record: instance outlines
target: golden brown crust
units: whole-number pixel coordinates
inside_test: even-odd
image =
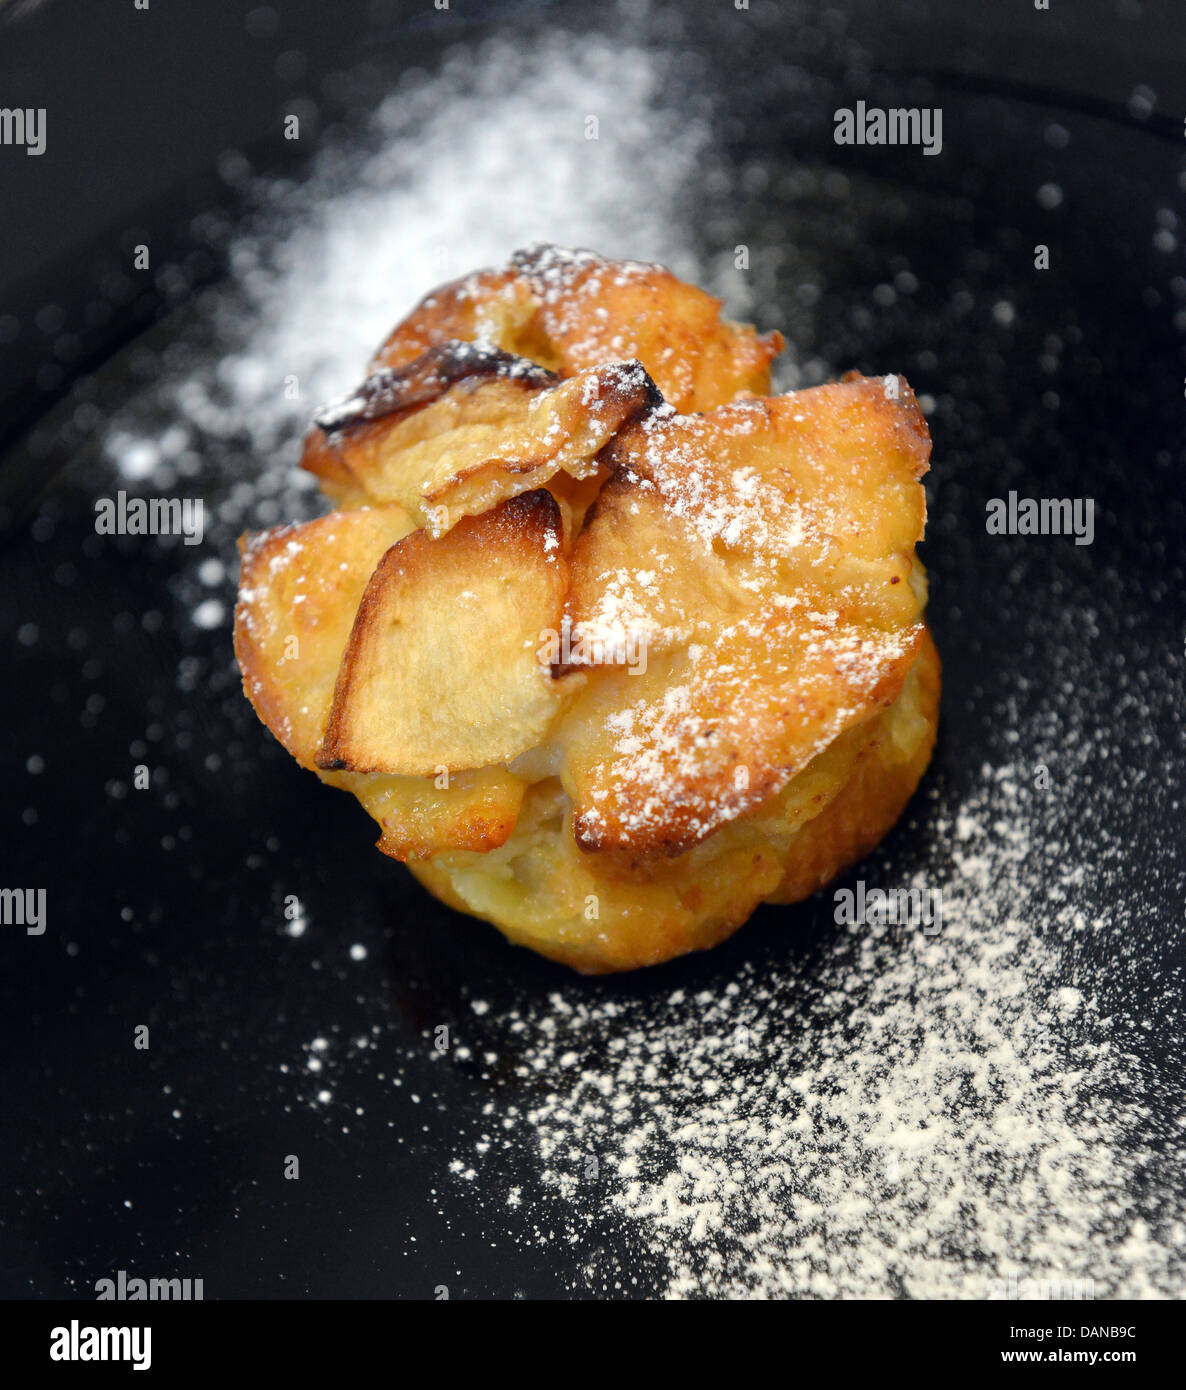
[[[315,425],[306,433],[299,465],[315,476],[322,491],[337,510],[355,510],[366,505],[368,500],[365,492],[357,482],[343,452],[320,427]]]
[[[555,780],[530,787],[516,830],[505,844],[485,856],[447,851],[409,866],[423,885],[455,909],[494,923],[511,940],[589,975],[634,969],[714,946],[738,929],[762,901],[790,902],[809,895],[859,859],[892,827],[915,789],[930,756],[937,720],[939,662],[929,634],[896,702],[871,723],[838,739],[763,809],[735,820],[679,858],[639,866],[631,876],[609,872],[604,856],[583,854],[565,831],[570,805]]]
[[[763,902],[791,902],[810,893],[865,853],[895,821],[924,771],[935,736],[940,668],[925,622],[926,576],[914,553],[925,524],[926,423],[905,379],[856,377],[783,397],[762,396],[780,338],[720,320],[720,303],[659,267],[540,247],[500,271],[474,274],[430,294],[388,339],[360,390],[319,415],[302,460],[344,511],[245,541],[235,641],[247,692],[261,717],[302,763],[356,796],[381,827],[380,845],[448,904],[493,922],[511,939],[588,973],[632,968],[716,944]]]
[[[552,365],[533,353],[522,351],[521,343],[524,327],[535,313],[528,288],[512,267],[499,270],[479,270],[438,287],[425,296],[393,330],[372,359],[370,369],[404,366],[431,348],[449,340],[473,341],[481,338],[506,351],[531,358],[545,367]]]
[[[319,772],[324,782],[353,793],[382,829],[377,848],[391,858],[404,862],[425,858],[441,851],[458,849],[484,853],[503,845],[513,832],[528,785],[503,767],[488,767],[447,775],[414,777],[344,772]]]
[[[641,359],[672,408],[680,412],[709,410],[747,392],[763,393],[769,390],[769,365],[785,344],[780,332],[758,335],[751,326],[720,320],[721,300],[680,280],[664,267],[641,262],[609,260],[593,253],[543,246],[517,253],[512,262],[526,280],[538,305],[538,324],[563,376],[579,371],[598,361],[627,356]]]
[[[806,822],[798,834],[778,887],[766,897],[770,903],[790,904],[810,896],[868,854],[880,842],[900,817],[929,764],[937,731],[941,673],[939,657],[932,636],[927,629],[912,674],[918,685],[917,702],[910,712],[913,727],[905,727],[906,709],[899,722],[887,721],[869,755],[861,758],[854,772],[820,814]]]

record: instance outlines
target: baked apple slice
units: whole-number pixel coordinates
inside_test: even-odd
[[[773,796],[839,735],[893,703],[922,644],[925,586],[912,555],[926,516],[920,479],[926,467],[930,440],[908,386],[856,379],[787,396],[732,403],[700,417],[654,416],[623,434],[612,451],[620,466],[575,545],[569,619],[575,652],[593,645],[582,636],[616,637],[620,650],[646,650],[645,663],[589,665],[587,684],[555,734],[564,749],[564,784],[574,802],[573,831],[583,849],[637,855],[681,852]]]
[[[317,473],[332,496],[364,494],[372,503],[400,503],[432,536],[440,536],[464,516],[480,514],[505,499],[558,481],[558,501],[576,508],[583,500],[577,485],[593,482],[590,499],[608,471],[597,457],[622,427],[662,402],[654,386],[637,362],[612,362],[561,381],[532,362],[480,344],[450,342],[431,349],[401,368],[380,368],[350,397],[319,413],[303,464]]]
[[[451,340],[480,342],[530,360],[551,371],[557,364],[548,344],[535,331],[536,304],[528,284],[512,265],[501,269],[479,270],[431,290],[396,327],[372,358],[368,371],[406,365],[429,349]]]
[[[320,778],[328,784],[352,793],[380,827],[379,850],[400,862],[413,862],[446,850],[462,849],[483,854],[506,843],[515,828],[528,784],[501,765],[448,774],[444,769],[431,778],[343,772],[319,772]]]
[[[559,508],[548,492],[541,490],[517,497],[478,517],[466,518],[438,540],[419,530],[392,547],[378,565],[363,595],[338,676],[331,714],[316,764],[323,769],[428,776],[443,767],[451,772],[507,762],[542,741],[581,678],[556,680],[539,653],[547,632],[559,628],[568,581]]]
[[[398,506],[332,514],[304,524],[276,528],[241,540],[241,575],[233,641],[246,693],[260,718],[300,765],[312,768],[329,716],[336,678],[359,605],[375,567],[393,544],[411,532],[413,523]],[[322,780],[353,793],[381,827],[380,849],[398,859],[409,860],[452,847],[484,852],[504,843],[513,830],[527,785],[502,766],[476,769],[450,776],[440,767],[429,777],[368,776],[346,772],[319,772]]]
[[[679,412],[706,411],[746,393],[766,393],[770,384],[770,364],[785,344],[781,333],[758,334],[752,327],[720,319],[721,301],[657,265],[642,262],[609,260],[594,253],[542,245],[515,254],[512,263],[529,285],[538,306],[538,334],[550,345],[556,369],[565,377],[606,359],[635,356],[644,364],[667,401]]]
[[[402,507],[392,506],[336,513],[302,524],[279,527],[244,537],[240,542],[241,568],[234,631],[234,645],[246,692],[260,718],[292,756],[305,767],[312,767],[322,738],[340,662],[366,585],[381,557],[415,527]]]
[[[608,361],[638,358],[665,397],[680,412],[708,410],[741,394],[768,392],[770,364],[785,344],[780,332],[758,334],[753,327],[720,319],[721,301],[652,263],[604,258],[592,252],[542,245],[516,253],[507,268],[479,272],[432,291],[395,329],[375,357],[372,367],[399,366],[447,338],[481,339],[566,377]]]

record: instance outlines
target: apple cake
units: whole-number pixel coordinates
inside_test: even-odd
[[[447,905],[494,923],[508,938],[587,973],[631,969],[715,945],[764,903],[791,903],[812,894],[870,850],[897,820],[929,762],[937,720],[940,664],[925,622],[926,576],[914,550],[924,534],[929,431],[905,379],[860,377],[770,396],[770,364],[784,340],[720,318],[721,302],[657,266],[546,246],[517,254],[504,269],[480,271],[430,293],[382,344],[358,389],[316,415],[301,458],[334,507],[322,518],[243,537],[234,642],[246,693],[262,721],[302,766],[356,796],[381,829],[378,845]]]

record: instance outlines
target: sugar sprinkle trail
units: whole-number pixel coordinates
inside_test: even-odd
[[[357,388],[372,353],[402,315],[433,287],[484,266],[502,265],[515,250],[539,241],[594,247],[605,254],[656,259],[689,276],[698,272],[680,203],[687,186],[713,162],[706,123],[663,102],[671,60],[643,47],[557,32],[528,53],[507,43],[491,43],[476,54],[459,51],[439,75],[396,92],[375,111],[372,134],[379,147],[373,154],[325,157],[282,215],[231,247],[232,289],[212,311],[228,349],[213,371],[174,381],[165,392],[175,418],[173,454],[196,436],[249,442],[251,490],[226,519],[233,524],[287,481],[296,461],[296,441],[315,409]],[[107,438],[107,452],[126,480],[148,481],[169,461],[164,450],[132,421],[118,422]],[[611,92],[615,112],[590,159],[582,122]],[[268,204],[268,184],[260,183],[258,201]]]
[[[1073,962],[1062,942],[1078,933],[1118,933],[1132,928],[1123,904],[1084,909],[1085,875],[1054,815],[1038,814],[1024,767],[984,766],[979,787],[951,816],[936,809],[928,855],[909,887],[943,889],[943,930],[937,937],[898,927],[841,927],[822,961],[807,969],[792,956],[766,977],[752,961],[710,991],[669,993],[657,1022],[634,1002],[586,1003],[572,990],[502,1019],[508,1050],[517,1052],[517,1079],[538,1097],[531,1106],[491,1107],[474,1150],[491,1148],[490,1177],[506,1167],[505,1152],[533,1146],[562,1240],[583,1244],[601,1199],[633,1227],[641,1248],[665,1270],[667,1297],[996,1297],[1011,1277],[1098,1298],[1172,1296],[1181,1288],[1185,1230],[1176,1193],[1155,1194],[1172,1209],[1156,1234],[1133,1200],[1146,1155],[1128,1143],[1141,1107],[1116,1098],[1117,1086],[1141,1065],[1124,1051],[1116,999],[1064,982]],[[592,1286],[620,1288],[631,1272],[603,1253],[585,1271]],[[588,1182],[588,1157],[598,1161],[599,1183]],[[1065,795],[1085,796],[1086,780]]]

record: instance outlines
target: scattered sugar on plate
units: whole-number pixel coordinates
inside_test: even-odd
[[[1141,1109],[1118,1085],[1141,1061],[1125,1050],[1115,1002],[1060,981],[1074,965],[1070,942],[1082,927],[1082,878],[1058,811],[1035,801],[1025,766],[984,766],[977,790],[951,814],[935,805],[928,857],[907,887],[942,888],[942,931],[935,937],[900,927],[843,927],[811,967],[790,950],[772,974],[749,961],[694,996],[670,989],[656,1021],[654,1001],[605,1001],[573,987],[497,1021],[517,1051],[516,1085],[531,1087],[531,1104],[492,1102],[474,1145],[489,1146],[490,1203],[507,1202],[499,1178],[533,1149],[548,1209],[536,1217],[537,1230],[556,1225],[556,1240],[584,1241],[607,1208],[630,1227],[625,1243],[661,1270],[667,1297],[988,1298],[1012,1275],[1091,1289],[1093,1297],[1170,1295],[1181,1289],[1184,1227],[1177,1192],[1156,1194],[1174,1212],[1156,1232],[1133,1201],[1148,1156],[1129,1142]],[[585,1274],[593,1288],[610,1289],[632,1271],[620,1256],[594,1248]],[[1100,929],[1122,936],[1132,928],[1129,910],[1104,896],[1090,907]],[[794,932],[790,913],[776,931]]]

